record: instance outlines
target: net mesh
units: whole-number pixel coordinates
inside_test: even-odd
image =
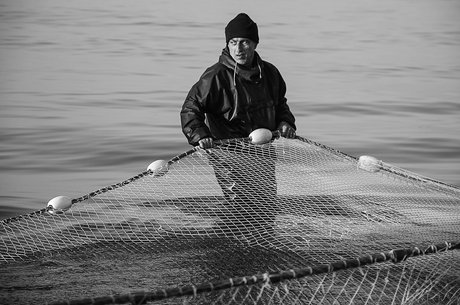
[[[75,300],[63,304],[161,303],[168,304],[456,304],[460,301],[460,190],[456,187],[414,174],[381,162],[377,166],[366,167],[356,158],[307,139],[299,137],[295,139],[276,138],[266,144],[254,145],[247,139],[228,140],[209,150],[196,148],[174,158],[159,170],[148,170],[130,179],[72,200],[73,206],[62,214],[47,208],[34,213],[3,220],[0,229],[0,258],[3,268],[10,271],[24,265],[34,268],[47,262],[76,262],[66,276],[76,285],[50,284],[50,295],[40,291],[40,300],[60,302],[62,298]],[[43,272],[33,279],[49,283],[56,274]],[[83,279],[75,279],[75,264],[86,267]]]

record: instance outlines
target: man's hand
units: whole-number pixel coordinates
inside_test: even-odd
[[[198,143],[201,148],[205,149],[212,148],[214,145],[213,138],[210,137],[206,138],[200,139]]]
[[[295,129],[293,128],[287,123],[283,121],[279,124],[278,129],[279,131],[281,136],[283,137],[290,138],[295,138],[296,134]]]

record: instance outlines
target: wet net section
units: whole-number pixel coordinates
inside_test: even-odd
[[[2,221],[0,229],[0,258],[3,266],[32,263],[45,260],[83,262],[108,281],[103,288],[88,275],[87,283],[80,282],[78,287],[66,286],[59,298],[51,295],[47,300],[56,304],[284,304],[459,304],[460,297],[460,190],[455,187],[399,169],[385,163],[363,164],[359,159],[298,136],[295,140],[276,138],[266,144],[256,145],[244,138],[225,141],[209,151],[196,148],[174,158],[160,168],[146,171],[133,178],[72,200],[72,208],[62,213],[49,208]]]

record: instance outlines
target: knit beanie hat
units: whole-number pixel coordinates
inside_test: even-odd
[[[258,29],[257,25],[248,15],[244,13],[240,13],[233,19],[229,22],[225,29],[226,43],[228,44],[229,41],[234,38],[246,38],[251,40],[257,43],[259,42]]]

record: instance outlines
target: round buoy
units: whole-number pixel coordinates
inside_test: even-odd
[[[153,162],[146,168],[149,170],[156,176],[161,176],[165,174],[169,169],[169,164],[167,161],[163,160],[157,160]]]
[[[47,207],[51,207],[48,211],[52,214],[57,214],[62,213],[68,210],[72,205],[72,201],[69,197],[65,196],[57,196],[49,201],[47,205]]]
[[[358,168],[365,170],[369,172],[378,172],[381,166],[381,161],[376,158],[372,156],[360,156],[358,162]]]
[[[273,135],[271,131],[268,129],[264,128],[260,128],[255,130],[250,133],[249,138],[252,144],[263,144],[267,143],[271,140]]]

